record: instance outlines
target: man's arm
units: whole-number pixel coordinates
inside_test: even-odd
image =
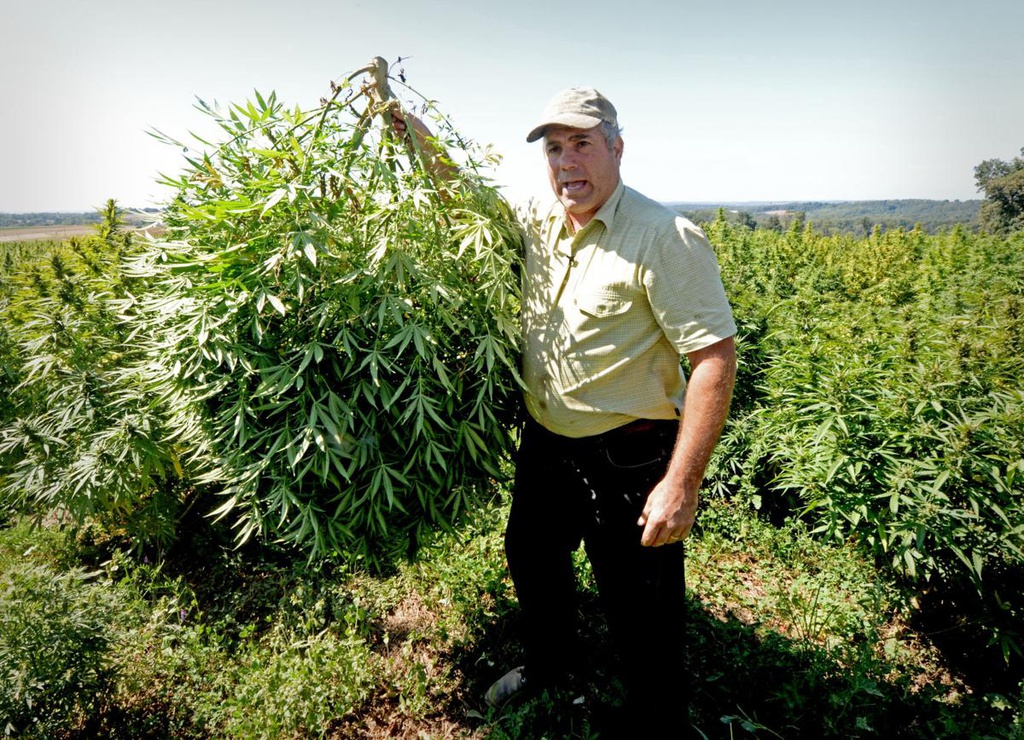
[[[458,169],[447,160],[443,152],[438,146],[428,126],[419,118],[403,109],[396,100],[389,111],[391,118],[391,127],[399,137],[404,139],[414,154],[418,156],[428,172],[440,179],[446,181],[452,181],[458,174]]]
[[[736,355],[734,338],[730,337],[700,350],[686,354],[691,366],[679,435],[665,476],[650,493],[638,524],[644,527],[641,539],[643,546],[658,546],[683,539],[689,534],[695,519],[698,501],[698,492],[708,461],[721,433],[728,413],[736,372]]]

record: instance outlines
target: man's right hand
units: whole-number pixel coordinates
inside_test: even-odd
[[[413,132],[415,132],[420,145],[426,143],[426,139],[431,138],[433,134],[423,121],[416,116],[404,110],[397,101],[392,101],[390,113],[391,115],[392,127],[397,134],[403,137],[409,134],[409,125],[411,124]]]
[[[392,101],[390,112],[391,128],[397,135],[408,143],[412,149],[420,155],[423,165],[434,175],[446,181],[452,181],[458,173],[458,168],[442,159],[443,152],[433,138],[433,134],[427,125],[418,117],[402,108],[398,101]]]

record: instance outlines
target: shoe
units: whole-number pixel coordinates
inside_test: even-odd
[[[488,706],[496,709],[502,707],[526,688],[527,682],[524,666],[518,666],[505,674],[491,685],[485,695],[485,701]]]

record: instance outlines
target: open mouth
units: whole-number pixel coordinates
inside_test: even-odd
[[[567,181],[562,183],[563,192],[570,195],[582,191],[587,185],[587,180],[574,180],[572,181]]]

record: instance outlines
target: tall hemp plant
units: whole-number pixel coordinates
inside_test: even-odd
[[[397,103],[390,92],[387,63],[379,58],[345,78],[314,111],[284,107],[273,94],[223,109],[200,102],[198,107],[218,125],[223,139],[199,154],[186,153],[183,173],[163,180],[176,191],[165,212],[166,231],[126,268],[145,287],[123,307],[135,342],[146,349],[148,380],[168,404],[183,465],[196,484],[214,488],[222,498],[214,514],[232,521],[242,542],[252,537],[274,538],[318,556],[366,557],[375,560],[415,549],[430,528],[451,526],[472,503],[491,493],[511,449],[520,383],[517,375],[519,288],[516,264],[521,239],[511,210],[481,172],[494,156],[461,137],[431,103],[420,103],[418,114],[432,119],[437,136],[428,152],[389,125]]]
[[[92,515],[125,532],[138,544],[165,546],[174,539],[176,518],[183,502],[172,450],[165,442],[167,436],[158,399],[148,394],[136,369],[137,355],[126,343],[116,308],[127,288],[120,270],[121,260],[135,247],[130,233],[123,228],[120,210],[112,199],[104,206],[96,235],[23,251],[18,261],[6,266],[6,298],[0,300],[0,319],[5,327],[0,334],[0,390],[8,390],[0,407],[0,505],[41,518],[56,508],[80,521]]]
[[[744,233],[714,223],[709,230],[718,248],[725,281],[740,314],[744,365],[737,388],[735,410],[708,478],[717,493],[737,496],[774,514],[803,516],[820,533],[859,544],[906,582],[936,600],[953,596],[972,604],[990,638],[1007,653],[1024,650],[1024,605],[1019,587],[1024,559],[1024,375],[1020,359],[1024,339],[1022,238],[970,235],[960,228],[939,236],[899,230],[858,240],[812,233],[779,235],[762,230]]]

